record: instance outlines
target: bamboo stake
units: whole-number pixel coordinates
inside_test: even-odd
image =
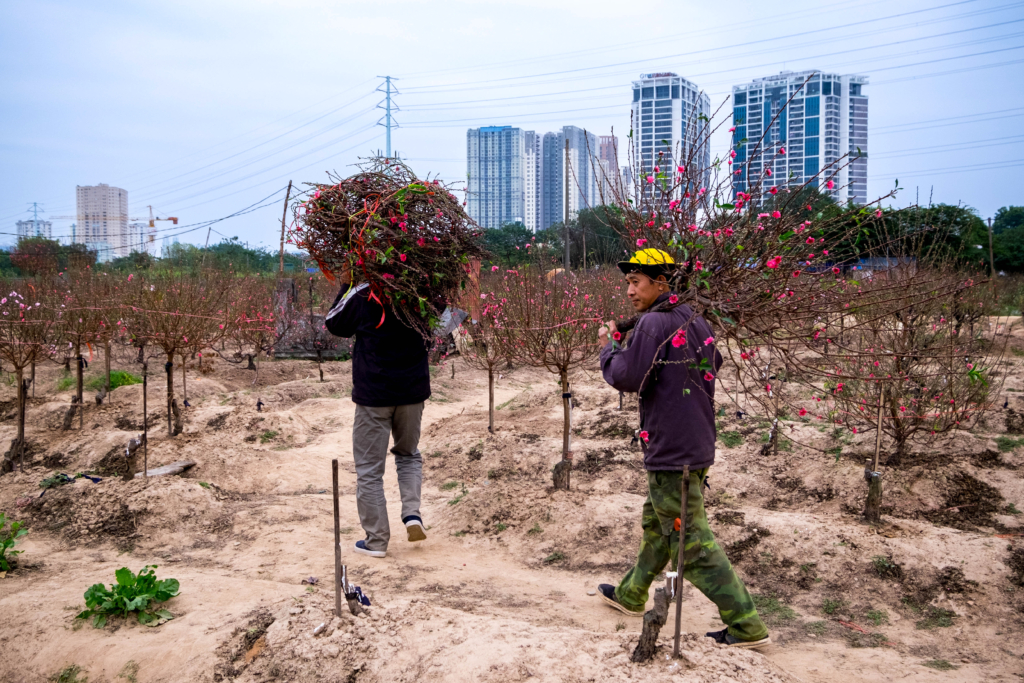
[[[335,581],[335,602],[336,616],[341,617],[342,594],[345,590],[342,579],[342,573],[340,539],[339,500],[338,477],[338,459],[332,459],[333,495],[334,537]]]
[[[678,556],[676,568],[676,594],[675,627],[673,653],[673,657],[678,658],[680,649],[681,625],[681,613],[684,582],[683,578],[684,570],[684,552],[687,523],[687,514],[690,471],[689,465],[684,465],[681,489],[681,508],[680,523]]]

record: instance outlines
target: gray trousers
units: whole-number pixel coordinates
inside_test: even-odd
[[[394,454],[401,499],[403,520],[411,515],[420,516],[422,472],[422,457],[418,447],[424,402],[410,405],[379,407],[356,406],[353,430],[353,453],[357,479],[357,505],[361,524],[366,534],[366,546],[372,551],[386,551],[389,542],[390,533],[383,482],[390,435],[394,434],[394,447],[390,450]]]

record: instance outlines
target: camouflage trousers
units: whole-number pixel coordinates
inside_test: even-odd
[[[714,537],[708,523],[702,492],[708,469],[690,472],[687,527],[684,549],[684,578],[695,586],[718,607],[721,618],[733,636],[745,641],[760,640],[769,634],[758,614],[748,591]],[[649,596],[649,589],[656,576],[668,565],[674,570],[678,554],[679,532],[674,529],[675,520],[680,516],[682,472],[648,472],[648,496],[643,508],[642,521],[643,536],[635,565],[622,580],[615,591],[618,601],[630,610],[643,610]]]

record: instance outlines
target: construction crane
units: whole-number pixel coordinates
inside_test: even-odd
[[[158,216],[154,216],[152,205],[146,205],[149,210],[149,215],[148,219],[140,217],[133,217],[120,215],[96,217],[98,219],[110,221],[121,220],[125,220],[129,222],[137,222],[148,221],[149,230],[144,237],[145,251],[152,253],[155,249],[156,233],[156,221],[169,221],[174,225],[178,225],[179,217],[170,217],[162,218]],[[50,220],[58,219],[77,220],[81,217],[76,215],[70,216],[50,216]]]

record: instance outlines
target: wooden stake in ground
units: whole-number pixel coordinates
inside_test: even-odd
[[[333,458],[332,463],[333,493],[334,544],[335,572],[335,602],[336,616],[341,617],[341,603],[344,590],[342,579],[342,573],[340,539],[339,499],[338,482],[338,460]]]
[[[144,436],[143,440],[144,458],[144,478],[148,479],[148,422],[147,399],[148,375],[148,363],[144,362],[143,365],[143,432]]]
[[[673,653],[673,657],[678,658],[679,653],[681,630],[681,607],[684,585],[684,551],[687,526],[687,514],[690,473],[689,465],[684,465],[681,489],[681,507],[678,555],[676,569],[676,592],[675,627]]]

